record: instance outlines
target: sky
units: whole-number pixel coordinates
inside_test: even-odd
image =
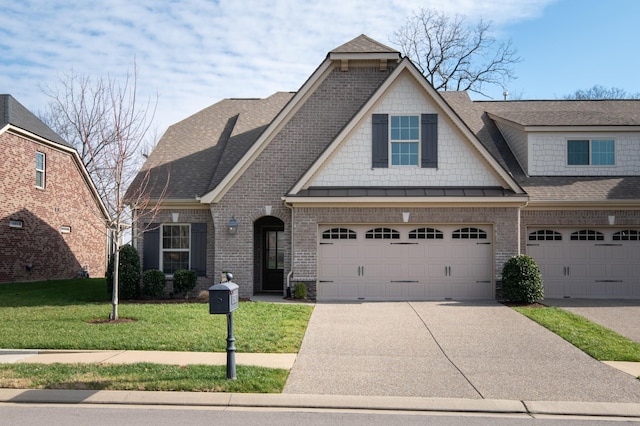
[[[481,19],[492,22],[492,35],[500,42],[511,40],[521,60],[514,68],[517,78],[507,86],[513,99],[555,99],[578,90],[598,85],[621,88],[630,93],[640,93],[638,42],[640,38],[640,1],[633,0],[226,0],[14,0],[0,4],[0,93],[8,93],[37,115],[43,113],[50,100],[43,89],[57,86],[63,77],[72,73],[93,77],[108,77],[121,81],[136,66],[139,99],[157,102],[153,128],[160,135],[169,126],[224,98],[264,98],[277,91],[297,91],[332,49],[362,34],[396,49],[391,40],[393,34],[419,7],[436,9],[449,14],[462,13],[471,24]],[[503,89],[498,87],[486,93],[494,99],[503,99]]]

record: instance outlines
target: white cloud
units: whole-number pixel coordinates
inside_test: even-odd
[[[139,0],[110,0],[90,2],[82,0],[34,0],[29,2],[8,2],[0,7],[0,47],[4,51],[0,61],[0,92],[10,93],[34,112],[43,111],[47,102],[39,87],[55,84],[59,74],[73,72],[97,76],[107,74],[118,79],[131,69],[135,58],[138,67],[141,93],[146,96],[160,95],[156,120],[157,126],[162,129],[225,97],[265,97],[278,90],[297,90],[330,50],[363,33],[388,45],[390,36],[418,7],[435,7],[449,13],[463,13],[472,19],[482,16],[498,25],[534,17],[540,14],[549,0],[497,0],[489,1],[467,0],[393,0],[389,1],[353,0],[300,1],[296,0],[222,0],[218,1],[198,0],[177,1]]]

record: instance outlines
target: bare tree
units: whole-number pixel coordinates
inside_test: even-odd
[[[485,87],[497,85],[505,89],[509,81],[515,78],[513,69],[513,65],[521,61],[510,39],[500,44],[490,35],[491,23],[482,20],[474,27],[467,24],[464,16],[457,14],[453,17],[433,9],[421,9],[408,19],[404,26],[394,32],[391,41],[399,47],[404,55],[409,57],[426,77],[436,90],[471,91],[488,97],[483,91]]]
[[[146,196],[154,183],[147,174],[136,181],[136,188],[130,188],[127,200],[125,196],[127,187],[133,180],[141,163],[143,151],[148,149],[147,143],[148,135],[155,112],[155,104],[150,99],[143,103],[138,99],[137,70],[134,65],[134,72],[128,72],[122,82],[110,77],[93,80],[88,76],[73,74],[63,75],[55,89],[44,90],[51,100],[42,118],[51,128],[77,148],[111,217],[110,222],[106,224],[113,240],[114,269],[111,320],[118,320],[119,254],[123,231],[131,224],[131,211],[127,205],[150,206],[144,210],[149,215],[154,215],[157,211]]]
[[[562,97],[562,99],[569,100],[594,100],[617,99],[640,99],[640,92],[632,94],[621,88],[613,87],[609,88],[599,85],[595,85],[588,89],[581,89]]]

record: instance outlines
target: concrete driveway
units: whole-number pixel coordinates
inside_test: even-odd
[[[543,303],[549,306],[556,306],[571,312],[575,313],[612,330],[630,339],[640,343],[640,300],[629,300],[617,299],[609,300],[587,299],[545,299]]]
[[[285,388],[284,393],[490,399],[608,402],[640,402],[640,380],[595,360],[554,334],[507,307],[493,301],[469,303],[445,301],[441,302],[406,302],[317,304],[299,353]]]

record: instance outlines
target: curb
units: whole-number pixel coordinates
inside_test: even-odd
[[[451,412],[464,413],[513,414],[528,415],[534,417],[541,415],[565,416],[612,417],[635,419],[640,419],[640,403],[563,402],[545,401],[532,401],[444,398],[348,396],[296,394],[249,394],[225,393],[167,392],[55,390],[0,389],[0,403],[98,404],[129,405],[240,407],[257,407],[266,408],[389,411]]]

